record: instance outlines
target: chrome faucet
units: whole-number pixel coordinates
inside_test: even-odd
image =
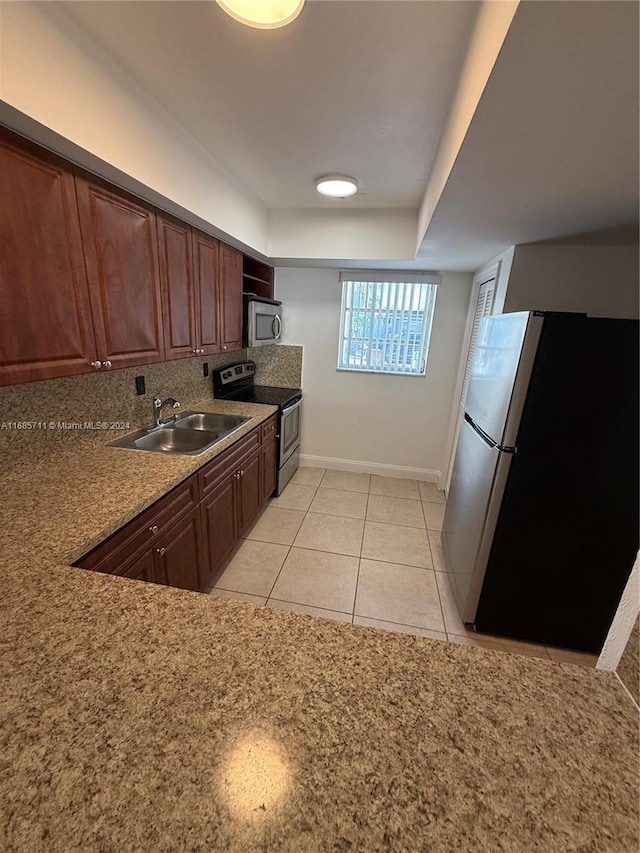
[[[155,427],[162,426],[165,422],[161,417],[164,406],[170,404],[174,410],[179,409],[181,404],[175,399],[170,397],[162,401],[158,395],[155,395],[153,399],[154,415],[154,423]],[[177,412],[174,412],[173,419],[177,418]]]

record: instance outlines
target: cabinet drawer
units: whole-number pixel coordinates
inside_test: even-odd
[[[261,441],[263,442],[275,434],[277,430],[277,417],[278,416],[274,415],[261,425]]]
[[[97,571],[111,573],[119,573],[123,564],[130,560],[136,553],[150,546],[157,537],[169,530],[175,521],[197,506],[199,497],[196,476],[192,476],[155,503],[75,563],[76,566]]]
[[[198,474],[200,481],[201,495],[206,494],[217,485],[250,453],[260,447],[260,428],[258,427],[240,440],[202,469]]]

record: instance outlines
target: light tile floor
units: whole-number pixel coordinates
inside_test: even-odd
[[[440,536],[445,506],[444,494],[433,483],[314,468],[300,468],[280,497],[272,499],[241,542],[209,592],[217,596],[377,628],[585,666],[594,667],[598,657],[480,634],[467,629],[461,620],[443,558]]]

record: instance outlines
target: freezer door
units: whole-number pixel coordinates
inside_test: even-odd
[[[505,444],[503,437],[514,385],[518,371],[524,339],[530,317],[530,311],[484,317],[480,323],[477,346],[472,367],[465,407],[465,411],[479,427],[499,445]]]
[[[442,542],[447,570],[451,576],[459,610],[463,621],[473,624],[496,521],[512,456],[488,445],[467,421],[463,421],[460,433],[442,530]]]

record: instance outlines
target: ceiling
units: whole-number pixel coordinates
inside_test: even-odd
[[[231,20],[213,2],[104,1],[51,3],[80,27],[209,152],[271,210],[280,212],[316,209],[356,213],[369,209],[416,213],[424,198],[456,95],[482,4],[473,0],[309,0],[300,18],[284,30],[256,31]],[[638,4],[630,2],[553,2],[521,1],[424,234],[418,235],[418,256],[393,265],[441,269],[473,270],[509,246],[634,223],[638,220]],[[346,172],[361,181],[361,191],[351,199],[337,202],[321,198],[314,190],[314,179],[325,172]]]
[[[638,4],[627,2],[521,2],[474,116],[418,254],[424,265],[446,268],[453,258],[460,269],[473,270],[508,246],[607,229],[609,241],[618,242],[614,227],[638,222],[639,193],[638,150],[639,97]],[[604,239],[593,234],[593,242]],[[623,229],[628,243],[629,229]]]
[[[424,2],[341,0],[308,2],[299,18],[289,27],[273,31],[256,30],[235,22],[213,2],[136,2],[81,2],[57,3],[206,149],[271,209],[335,207],[336,202],[322,198],[315,190],[315,178],[326,173],[346,173],[360,180],[359,195],[340,203],[343,208],[418,208],[428,180],[479,6],[478,2]]]

